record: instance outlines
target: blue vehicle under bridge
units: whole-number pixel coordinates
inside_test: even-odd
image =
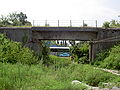
[[[71,56],[70,52],[70,48],[68,47],[50,47],[50,54],[53,55],[61,57],[70,57]]]

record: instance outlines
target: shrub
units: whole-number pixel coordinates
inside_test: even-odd
[[[110,28],[110,22],[106,22],[108,21],[104,22],[102,27],[107,28],[105,29]]]
[[[19,62],[25,64],[32,64],[37,62],[38,60],[38,59],[35,55],[34,57],[34,52],[28,48],[26,47],[22,47],[21,43],[17,42],[10,41],[10,40],[6,38],[3,34],[0,34],[0,62],[12,63],[13,64]]]
[[[87,56],[85,56],[80,58],[79,57],[78,63],[84,64],[88,64],[89,62],[89,58],[88,60]]]
[[[105,58],[109,56],[109,50],[105,50],[107,51],[103,51],[97,54],[96,59],[95,57],[95,62],[91,63],[94,64],[96,66],[98,66],[102,64]]]
[[[99,55],[96,59],[95,63],[94,64],[103,68],[114,69],[115,69],[119,70],[120,68],[120,45],[117,45],[115,46],[108,51],[107,52],[103,52],[99,54],[97,55]]]
[[[73,57],[74,57],[75,60],[73,61],[77,62],[85,64],[88,63],[88,58],[89,48],[89,44],[86,42],[81,42],[72,47],[70,49],[71,52]],[[85,63],[83,63],[83,62],[84,62]]]

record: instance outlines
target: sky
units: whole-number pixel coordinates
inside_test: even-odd
[[[77,22],[78,20],[82,21],[83,20],[90,21],[91,23],[97,20],[99,26],[100,26],[104,23],[103,22],[112,20],[112,19],[116,20],[120,20],[120,17],[117,16],[120,15],[120,0],[1,0],[0,3],[0,15],[6,15],[12,12],[18,11],[16,12],[21,12],[25,13],[28,17],[28,20],[32,22],[33,22],[34,19],[34,23],[40,20],[41,21],[46,20],[50,21],[55,20],[61,20],[67,21],[71,20]]]

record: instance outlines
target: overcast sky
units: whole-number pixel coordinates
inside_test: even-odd
[[[120,20],[120,17],[117,16],[120,15],[120,0],[1,0],[0,3],[0,14],[2,14],[4,15],[15,11],[22,12],[26,14],[27,14],[28,18],[29,21],[36,20],[70,20],[98,20],[98,24],[100,25],[105,21],[109,21],[113,19],[118,20]]]

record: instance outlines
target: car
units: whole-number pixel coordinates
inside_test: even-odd
[[[71,55],[68,53],[63,53],[58,55],[61,57],[69,57]]]

